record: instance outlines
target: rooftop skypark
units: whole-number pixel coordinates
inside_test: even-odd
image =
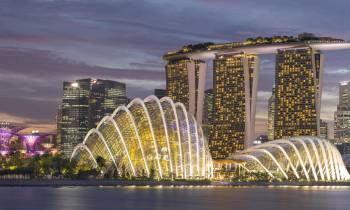
[[[280,48],[291,47],[301,45],[306,45],[329,44],[337,44],[341,43],[348,44],[345,40],[336,38],[328,37],[318,37],[311,33],[303,33],[296,36],[281,36],[263,37],[247,38],[246,40],[239,42],[218,43],[208,42],[196,44],[191,44],[183,46],[180,50],[171,51],[165,54],[163,57],[166,60],[171,60],[178,57],[182,57],[182,55],[201,53],[202,54],[209,51],[216,51],[220,52],[225,51],[231,51],[242,50],[246,48],[255,47],[258,52],[257,48],[268,48],[271,46],[275,46],[279,49]],[[261,53],[271,53],[274,51],[265,51]],[[325,50],[330,50],[327,48],[321,48]],[[334,46],[337,49],[343,48]]]

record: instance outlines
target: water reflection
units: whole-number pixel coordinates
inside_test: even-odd
[[[130,187],[73,187],[51,188],[34,188],[28,187],[0,188],[0,198],[1,210],[5,210],[9,209],[14,210],[20,209],[33,210],[59,209],[70,210],[113,210],[120,209],[125,210],[132,209],[159,210],[163,209],[172,210],[180,210],[188,209],[192,210],[227,209],[235,209],[256,210],[272,209],[285,210],[304,209],[308,210],[349,209],[349,204],[348,199],[350,195],[350,187],[333,186],[295,187],[288,186],[274,187],[164,187],[160,186],[156,187],[138,187],[132,186]]]

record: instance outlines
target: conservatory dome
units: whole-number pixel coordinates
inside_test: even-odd
[[[198,179],[210,178],[212,175],[212,160],[209,152],[208,145],[201,128],[196,122],[195,118],[187,112],[185,106],[180,103],[174,103],[170,98],[166,97],[159,99],[152,95],[142,100],[138,98],[133,100],[126,106],[120,106],[114,111],[112,115],[104,117],[100,122],[96,128],[90,130],[81,144],[77,145],[71,156],[71,160],[79,164],[88,164],[93,168],[97,167],[97,157],[101,157],[105,159],[108,166],[113,167],[120,172],[124,170],[135,177],[148,176],[154,172],[155,177],[160,179],[165,178]]]
[[[240,166],[248,172],[260,172],[267,173],[272,178],[278,178],[284,180],[295,180],[318,181],[342,181],[349,180],[350,177],[339,152],[336,147],[326,140],[316,137],[303,136],[277,140],[264,143],[247,149],[239,153],[234,154],[231,158],[235,161],[240,162]]]

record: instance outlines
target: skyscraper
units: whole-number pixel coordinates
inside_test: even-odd
[[[297,48],[279,49],[276,56],[275,89],[275,101],[274,134],[274,138],[278,139],[287,137],[309,135],[316,137],[319,133],[321,90],[323,58],[321,54],[310,47],[295,47]]]
[[[116,81],[106,80],[96,79],[98,80],[91,80],[91,87],[89,105],[89,117],[90,115],[89,124],[89,129],[94,128],[101,119],[108,114],[112,113],[119,105],[127,104],[128,100],[126,96],[126,89],[125,84]]]
[[[175,102],[179,102],[183,103],[186,107],[188,111],[196,117],[198,123],[202,124],[203,108],[204,92],[206,77],[206,73],[207,65],[202,61],[198,60],[194,60],[187,58],[182,58],[184,59],[171,60],[167,63],[166,68],[166,83],[167,95]]]
[[[63,82],[63,96],[62,103],[59,115],[58,128],[58,134],[59,134],[63,153],[64,153],[68,156],[72,153],[73,149],[77,144],[82,142],[89,129],[94,128],[97,122],[106,115],[112,113],[117,106],[128,103],[125,94],[125,84],[108,80],[96,80],[88,78],[89,79],[83,79],[72,82]]]
[[[350,81],[345,81],[347,82],[343,82],[339,83],[339,102],[337,108],[337,110],[334,115],[335,119],[334,130],[334,137],[336,141],[350,143]]]
[[[268,100],[268,140],[274,140],[274,124],[275,106],[275,92],[273,87],[272,92],[272,94]]]
[[[72,82],[63,82],[63,95],[61,113],[60,129],[62,151],[68,156],[72,153],[73,149],[77,144],[82,142],[89,128],[89,107],[90,85],[91,79],[85,79]]]
[[[218,159],[225,158],[236,151],[251,146],[254,138],[255,112],[256,96],[257,92],[258,62],[258,57],[252,54],[238,53],[240,54],[218,55],[214,61],[214,73],[213,77],[214,83],[214,104],[213,121],[214,127],[213,135],[210,145],[213,158]]]

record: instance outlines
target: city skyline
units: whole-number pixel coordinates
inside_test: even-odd
[[[0,105],[0,118],[6,121],[23,122],[38,127],[44,126],[51,129],[55,126],[54,119],[59,102],[62,96],[61,85],[63,81],[89,77],[114,80],[126,83],[129,97],[141,97],[151,94],[155,88],[165,88],[165,80],[164,63],[161,57],[165,52],[187,44],[211,41],[220,42],[239,41],[249,37],[280,35],[294,35],[306,31],[325,36],[331,36],[349,40],[350,31],[342,26],[339,15],[334,13],[328,15],[326,19],[319,14],[304,12],[312,5],[303,1],[301,8],[295,3],[288,3],[289,9],[301,9],[301,18],[289,14],[280,20],[290,28],[283,27],[271,18],[286,9],[285,5],[280,12],[273,10],[277,5],[265,4],[255,8],[250,8],[251,3],[240,2],[240,8],[251,9],[256,12],[244,20],[236,20],[229,15],[223,15],[217,11],[210,12],[223,18],[207,18],[195,12],[181,19],[179,15],[184,14],[193,6],[197,6],[203,11],[209,11],[213,3],[223,9],[232,3],[224,1],[197,1],[185,3],[172,20],[168,18],[172,15],[162,14],[170,11],[172,2],[146,2],[140,5],[133,3],[105,1],[97,3],[89,2],[75,10],[77,4],[73,2],[65,2],[64,6],[70,9],[64,10],[61,2],[39,1],[28,1],[23,4],[13,1],[1,1],[2,22],[4,26],[0,30],[0,60],[1,100],[7,102]],[[349,79],[346,75],[350,72],[349,50],[326,53],[324,89],[322,99],[322,119],[331,120],[337,104],[337,83]],[[261,57],[261,69],[257,105],[257,131],[266,130],[267,102],[273,83],[274,57],[269,55]],[[264,14],[271,9],[273,16],[266,17],[269,24],[258,21],[259,13]],[[150,23],[155,19],[150,17],[152,13],[159,17],[167,16],[159,25]],[[329,2],[322,2],[317,5],[312,4],[319,11],[327,10]],[[90,29],[89,26],[96,26],[106,35],[100,35]],[[139,11],[140,17],[135,17],[123,11]],[[118,33],[118,27],[122,26],[126,35],[134,34],[125,37]],[[338,1],[342,6],[337,9],[347,8],[350,3]],[[189,18],[199,25],[192,28],[193,23],[185,23]],[[207,20],[207,27],[201,28],[203,19]],[[318,18],[320,24],[308,20]],[[16,9],[21,12],[14,14],[10,12]],[[69,30],[75,26],[78,30]],[[38,12],[31,12],[35,7]],[[56,6],[55,11],[50,6]],[[83,15],[89,13],[88,17]],[[234,25],[239,27],[228,27]],[[32,109],[26,107],[37,107]],[[181,25],[183,30],[179,30]]]

